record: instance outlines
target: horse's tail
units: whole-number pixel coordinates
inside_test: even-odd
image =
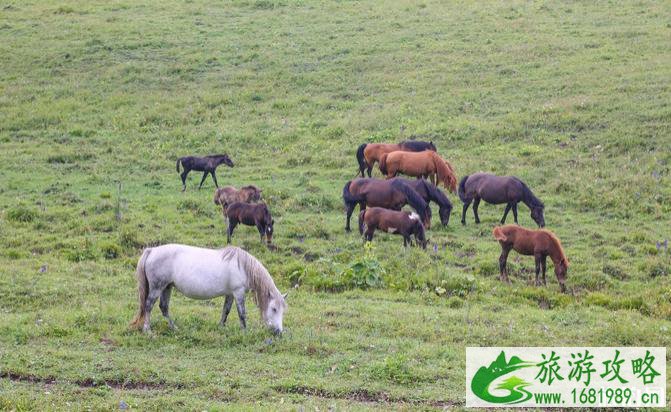
[[[409,205],[416,210],[420,217],[423,222],[428,220],[429,216],[428,215],[428,204],[414,189],[404,182],[400,180],[394,179],[391,184],[392,188],[401,191],[405,196]]]
[[[364,230],[364,226],[365,214],[368,209],[363,209],[359,214],[358,223],[359,229],[359,233],[362,234],[363,234]]]
[[[463,203],[467,203],[466,194],[466,182],[469,176],[470,175],[466,175],[460,180],[458,190],[458,195],[460,199]]]
[[[349,181],[344,185],[343,190],[343,200],[346,206],[355,203],[363,201],[363,198],[359,195],[355,195],[351,193],[350,188],[352,181]]]
[[[220,189],[215,189],[214,200],[214,204],[217,205],[221,205],[219,198],[219,193]]]
[[[145,270],[146,261],[151,251],[151,248],[146,248],[140,258],[137,265],[136,272],[136,277],[138,284],[138,296],[139,306],[138,311],[135,317],[132,321],[130,325],[131,328],[139,329],[143,325],[146,313],[145,308],[145,302],[148,294],[149,286]]]
[[[176,170],[178,174],[180,171],[180,164],[183,158],[178,158],[176,162]]]
[[[382,174],[386,176],[387,174],[387,159],[388,153],[385,153],[380,157],[379,162],[379,167]]]
[[[433,152],[429,152],[433,154],[432,155],[437,173],[440,180],[451,193],[455,192],[457,188],[457,180],[452,167],[449,163]]]
[[[368,143],[364,143],[359,146],[357,150],[356,155],[358,161],[360,174],[361,174],[361,177],[364,177],[364,171],[367,165],[367,163],[364,156],[364,151]]]
[[[498,226],[494,228],[492,233],[493,233],[494,238],[499,241],[507,241],[507,237],[503,232],[500,226]]]

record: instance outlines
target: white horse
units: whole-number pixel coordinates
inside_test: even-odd
[[[224,325],[231,308],[234,297],[242,329],[246,328],[245,295],[246,290],[252,290],[264,322],[276,335],[283,331],[283,315],[287,306],[285,302],[286,295],[280,293],[265,267],[252,255],[237,247],[228,247],[219,250],[207,249],[177,244],[168,244],[144,250],[137,264],[136,277],[138,282],[139,304],[138,313],[130,325],[137,328],[143,325],[143,332],[150,332],[150,316],[152,307],[160,296],[159,308],[173,330],[175,326],[169,315],[168,309],[172,286],[188,297],[198,299],[209,299],[226,295],[220,326]]]

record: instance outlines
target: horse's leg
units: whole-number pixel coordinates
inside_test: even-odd
[[[347,204],[346,217],[346,225],[345,229],[348,233],[349,232],[351,231],[350,224],[351,216],[356,206],[356,203],[350,203],[352,204]]]
[[[143,332],[147,333],[151,332],[150,323],[150,319],[151,311],[156,301],[161,295],[162,290],[154,289],[152,290],[150,285],[150,290],[147,297],[145,301],[145,317],[143,329]]]
[[[542,255],[538,254],[534,254],[535,260],[535,284],[536,286],[540,286],[539,273],[540,275],[541,265]]]
[[[479,225],[480,221],[478,214],[478,207],[480,202],[480,198],[478,197],[476,197],[473,202],[473,210],[475,218],[475,223]]]
[[[464,225],[466,224],[465,218],[466,216],[467,210],[471,203],[471,200],[469,200],[463,204],[462,215],[461,223]]]
[[[230,295],[226,295],[226,296],[222,312],[222,316],[220,321],[220,325],[222,328],[225,324],[228,316],[232,307],[233,302],[234,298]]]
[[[512,207],[513,217],[514,215],[514,220],[515,224],[518,224],[518,218],[517,207],[517,203],[513,203]]]
[[[204,182],[208,174],[208,173],[212,173],[208,171],[204,171],[204,173],[199,186],[199,189],[201,189]]]
[[[256,225],[258,232],[259,230],[260,235],[260,239],[263,244],[263,242],[265,234],[265,226],[260,222],[259,221]]]
[[[230,245],[231,238],[233,231],[237,224],[238,223],[236,219],[229,218],[229,220],[227,230],[227,243],[229,243]]]
[[[169,315],[169,303],[172,289],[172,285],[168,285],[161,293],[159,306],[163,315],[168,321],[170,328],[174,330],[176,327],[173,321]]]
[[[182,191],[185,191],[186,187],[186,180],[187,176],[190,171],[190,169],[184,169],[182,173],[180,175],[183,185],[183,187]]]
[[[546,271],[547,259],[547,255],[543,255],[542,258],[541,262],[542,274],[543,285],[546,285]]]
[[[244,291],[235,294],[236,307],[238,312],[240,323],[242,329],[246,329],[246,319],[245,300],[244,302],[245,296]]]
[[[372,241],[374,232],[375,229],[371,226],[368,226],[365,233],[365,240],[368,241]]]
[[[213,179],[215,184],[216,188],[219,188],[218,183],[216,177],[216,170],[213,170],[211,173]]]
[[[512,203],[508,203],[506,206],[503,216],[500,223],[503,224],[505,223],[507,216],[512,207]]]
[[[373,164],[369,164],[371,165],[368,165],[367,169],[367,173],[369,178],[372,176]],[[362,176],[363,178],[363,174],[362,172]]]
[[[500,276],[500,280],[505,282],[510,283],[510,281],[508,277],[506,265],[507,261],[507,258],[511,248],[508,246],[501,245],[502,247],[502,251],[499,260]]]

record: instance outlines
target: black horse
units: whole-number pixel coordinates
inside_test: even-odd
[[[212,155],[201,157],[188,156],[177,159],[176,167],[178,174],[180,171],[180,162],[184,170],[180,175],[183,185],[182,191],[185,191],[186,187],[186,180],[188,173],[192,170],[199,171],[203,171],[204,173],[199,186],[199,190],[201,188],[208,174],[211,174],[217,188],[219,187],[217,181],[215,172],[217,167],[223,163],[230,167],[234,167],[233,163],[227,154],[221,154],[217,155]]]
[[[520,201],[526,204],[531,211],[531,217],[541,228],[545,226],[544,215],[544,204],[532,192],[524,182],[514,176],[500,176],[484,173],[475,173],[475,174],[463,177],[459,183],[458,194],[463,204],[463,209],[461,222],[465,225],[465,218],[468,207],[473,201],[473,210],[476,223],[480,223],[478,212],[479,203],[481,199],[490,204],[507,204],[501,223],[504,224],[508,213],[512,209],[515,223],[518,223],[517,214],[517,205]]]
[[[404,182],[417,192],[427,203],[434,202],[439,206],[439,215],[442,224],[446,226],[448,225],[453,205],[444,193],[435,185],[424,179],[405,179],[396,177],[390,180],[399,180]]]
[[[430,227],[431,211],[427,203],[423,198],[401,179],[384,180],[369,178],[358,178],[347,182],[343,189],[343,198],[346,208],[346,231],[350,231],[350,222],[351,216],[358,203],[361,211],[369,207],[381,207],[394,210],[400,210],[406,203],[415,209],[420,219],[426,228]]]

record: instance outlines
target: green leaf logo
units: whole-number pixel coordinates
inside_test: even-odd
[[[520,403],[528,400],[533,396],[530,392],[524,389],[531,384],[516,376],[512,376],[507,379],[498,385],[495,389],[502,389],[510,392],[505,396],[497,396],[493,395],[489,392],[490,386],[495,380],[513,371],[526,367],[535,366],[535,363],[524,361],[515,356],[511,357],[509,362],[506,362],[503,350],[496,359],[488,368],[482,367],[476,372],[471,383],[471,389],[476,396],[488,402],[500,404],[509,404]]]

